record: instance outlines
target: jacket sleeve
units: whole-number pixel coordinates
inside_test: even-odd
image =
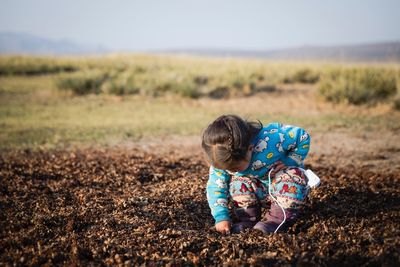
[[[209,174],[209,178],[206,189],[208,203],[211,210],[211,213],[215,220],[215,223],[226,220],[230,221],[229,211],[228,206],[228,188],[230,180],[230,176],[227,172],[223,170],[217,169],[211,166]]]
[[[310,135],[303,129],[295,126],[285,125],[280,128],[280,133],[283,138],[282,145],[285,155],[283,162],[289,166],[303,166],[304,159],[305,159],[309,151],[310,147]]]

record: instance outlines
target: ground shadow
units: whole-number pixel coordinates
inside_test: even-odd
[[[378,213],[387,211],[400,210],[400,196],[391,192],[374,192],[370,190],[357,191],[349,187],[341,189],[335,194],[321,201],[314,202],[306,212],[317,214],[322,218],[328,218],[335,217],[340,218],[345,217],[364,218]]]

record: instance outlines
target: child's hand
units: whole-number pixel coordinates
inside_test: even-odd
[[[230,221],[221,221],[217,223],[216,224],[215,226],[217,231],[223,234],[230,234],[230,231],[231,225]]]
[[[272,167],[274,169],[271,172],[271,177],[272,179],[275,175],[277,173],[283,169],[287,168],[286,167],[286,165],[285,165],[280,161],[278,161],[274,163]]]

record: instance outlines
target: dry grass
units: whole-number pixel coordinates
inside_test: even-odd
[[[71,144],[106,144],[137,140],[147,137],[200,135],[201,131],[212,119],[223,113],[234,113],[250,119],[259,119],[264,122],[278,121],[299,125],[318,132],[325,132],[336,127],[350,131],[375,130],[379,129],[394,130],[399,128],[398,112],[393,112],[392,103],[382,103],[369,107],[361,107],[330,103],[320,100],[316,92],[317,85],[302,83],[285,84],[280,82],[285,78],[309,70],[315,71],[323,66],[308,64],[275,63],[252,60],[210,59],[197,58],[135,55],[123,57],[119,56],[58,59],[71,61],[81,70],[73,73],[65,73],[28,76],[24,75],[14,75],[0,76],[0,143],[2,148],[17,147],[46,147],[63,146]],[[59,90],[60,80],[65,82],[62,88],[76,88],[76,94],[69,90]],[[195,98],[194,94],[202,94],[206,92],[212,96]],[[195,91],[186,86],[188,82],[197,84]],[[93,93],[85,95],[80,88]],[[133,81],[133,87],[125,86]],[[246,82],[254,81],[252,87]],[[231,90],[227,89],[229,84],[233,86]],[[135,75],[132,79],[130,70]]]

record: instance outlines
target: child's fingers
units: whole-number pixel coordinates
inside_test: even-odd
[[[230,229],[221,229],[217,231],[224,235],[229,235],[230,233]]]
[[[226,235],[229,235],[230,233],[230,227],[228,226],[223,229],[223,233]]]
[[[221,234],[226,235],[230,234],[230,227],[231,227],[230,223],[226,221],[223,221],[219,223],[216,226],[216,230],[221,233]]]

